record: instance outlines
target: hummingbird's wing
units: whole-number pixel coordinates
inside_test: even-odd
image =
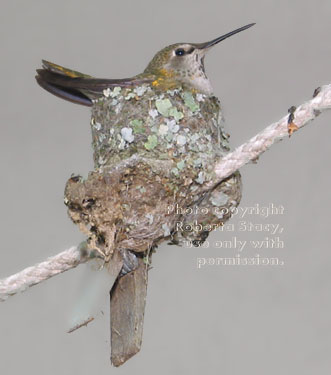
[[[92,100],[97,98],[103,95],[103,90],[114,87],[134,87],[146,83],[152,82],[152,78],[146,78],[136,77],[120,79],[102,79],[94,78],[88,75],[72,70],[66,68],[47,61],[43,60],[43,68],[37,70],[36,80],[40,86],[49,92],[61,98],[77,104],[88,106],[92,106]]]
[[[73,297],[75,301],[75,307],[71,314],[68,333],[70,333],[86,325],[90,322],[95,319],[109,299],[109,293],[119,275],[123,265],[123,260],[119,252],[115,252],[111,262],[103,265],[101,260],[96,258],[91,260],[83,266],[84,269],[80,279],[77,284],[76,293]]]

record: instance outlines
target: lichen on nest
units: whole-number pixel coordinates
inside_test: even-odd
[[[210,191],[206,191],[204,184],[214,178],[214,161],[229,151],[228,136],[222,127],[219,101],[216,97],[190,91],[181,88],[160,92],[157,87],[144,85],[133,88],[117,88],[104,90],[104,96],[93,103],[91,124],[95,169],[86,180],[72,179],[68,181],[65,194],[70,216],[89,236],[91,244],[104,249],[115,243],[117,248],[124,248],[139,252],[144,251],[167,238],[178,244],[185,240],[192,240],[197,245],[205,240],[208,234],[205,230],[195,230],[192,223],[216,223],[220,225],[230,217],[229,213],[221,216],[210,209],[218,205],[228,209],[239,204],[241,193],[240,173],[231,176]],[[171,211],[174,205],[184,208],[196,206],[211,208],[194,215]],[[187,224],[183,227],[178,226],[177,222]],[[84,205],[84,202],[93,202],[93,205]]]
[[[92,131],[95,168],[113,165],[133,155],[163,160],[172,160],[175,169],[177,163],[183,161],[186,168],[207,169],[211,161],[228,151],[227,135],[222,131],[219,125],[219,103],[217,98],[178,89],[159,92],[153,87],[145,85],[134,88],[116,88],[107,91],[107,95],[94,103],[92,111]],[[199,167],[197,168],[197,161],[201,162]]]

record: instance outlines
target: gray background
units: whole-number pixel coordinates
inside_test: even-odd
[[[310,98],[316,86],[330,82],[330,21],[331,3],[327,1],[219,1],[206,0],[202,2],[145,0],[137,1],[43,1],[2,1],[0,14],[1,86],[0,136],[1,206],[1,242],[0,277],[5,277],[80,242],[83,237],[67,217],[63,199],[64,184],[72,172],[86,174],[92,167],[89,109],[59,100],[39,88],[33,78],[42,58],[100,77],[125,77],[141,72],[154,53],[165,45],[181,41],[203,42],[251,22],[257,22],[256,26],[218,45],[206,59],[207,72],[222,103],[233,148],[237,146],[270,123],[285,115],[289,107]],[[265,219],[257,216],[248,219],[257,223],[269,222],[282,224],[285,249],[261,249],[260,255],[278,256],[285,261],[284,267],[222,267],[196,268],[197,257],[218,257],[236,253],[210,247],[206,249],[186,249],[162,245],[155,255],[150,275],[142,351],[120,369],[111,368],[109,358],[109,327],[108,306],[97,321],[71,335],[66,334],[68,316],[75,303],[73,291],[82,272],[82,267],[52,279],[0,305],[0,374],[107,374],[111,373],[178,374],[325,374],[330,372],[331,323],[329,214],[331,209],[329,167],[331,130],[329,113],[325,113],[308,127],[275,146],[261,158],[257,165],[249,165],[242,169],[244,188],[242,207],[272,203],[285,206],[285,214]],[[211,235],[211,241],[237,236],[243,239],[264,238],[262,233],[218,233]],[[243,253],[253,255],[257,252],[249,249]],[[241,219],[235,216],[232,222],[237,225]]]

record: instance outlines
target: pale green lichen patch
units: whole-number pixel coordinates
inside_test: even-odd
[[[136,187],[137,191],[138,189],[141,193],[145,193],[146,192],[146,188],[144,186],[138,185]]]
[[[173,133],[169,132],[168,132],[166,136],[166,140],[170,143],[167,145],[167,148],[169,148],[173,147],[172,141],[174,137]]]
[[[192,142],[194,142],[194,143],[198,141],[200,137],[200,135],[196,133],[194,134],[193,134],[191,138]]]
[[[200,107],[198,103],[196,103],[191,92],[186,91],[184,92],[183,92],[182,96],[184,100],[185,105],[190,109],[193,113],[199,110]]]
[[[158,111],[155,109],[150,109],[152,110],[148,110],[150,111],[148,112],[151,118],[152,117],[154,119],[159,115]]]
[[[103,90],[103,94],[107,99],[110,95],[110,91],[111,92],[110,88],[105,89]]]
[[[130,121],[130,124],[133,129],[133,131],[135,134],[139,134],[147,132],[144,126],[143,121],[138,119],[135,119]]]
[[[176,165],[178,169],[178,170],[182,170],[185,166],[185,162],[186,161],[182,160],[181,161],[176,164]]]
[[[199,172],[198,177],[199,178],[195,179],[196,182],[200,184],[203,184],[205,180],[205,176],[204,172],[200,171],[202,172]]]
[[[161,124],[159,128],[158,133],[163,136],[167,134],[169,130],[169,127],[167,125],[163,124]]]
[[[221,191],[216,191],[211,194],[211,198],[210,200],[213,205],[219,207],[226,205],[229,199],[229,196]]]
[[[178,168],[172,168],[171,170],[172,174],[176,175],[174,176],[179,176],[179,172]]]
[[[180,120],[184,117],[184,114],[181,112],[176,109],[178,108],[172,107],[169,109],[169,116],[175,117],[173,118],[177,121],[176,122]]]
[[[134,92],[130,92],[125,96],[125,100],[129,100],[136,97],[136,94]]]
[[[193,162],[193,166],[196,168],[198,168],[202,166],[202,159],[200,158],[196,158],[198,159],[194,159]]]
[[[121,92],[122,88],[121,90],[121,87],[116,87],[111,91],[110,92],[110,97],[114,98],[118,96]]]
[[[175,107],[174,107],[169,99],[159,99],[155,101],[155,105],[157,109],[157,110],[162,116],[167,117],[174,117],[175,121],[177,122],[183,118],[184,114]]]
[[[97,131],[101,130],[101,124],[99,122],[95,122],[93,126],[94,126],[94,127]]]
[[[139,97],[143,95],[147,90],[148,89],[147,86],[139,86],[135,88],[134,91]]]
[[[125,127],[121,129],[121,133],[122,137],[126,142],[131,143],[134,141],[134,135],[132,133],[132,129],[130,128]]]
[[[103,94],[106,98],[110,98],[108,97],[114,98],[118,96],[119,95],[121,91],[121,87],[116,87],[113,89],[108,88],[104,90],[103,89]]]
[[[178,135],[176,140],[177,144],[181,146],[185,145],[187,141],[186,137],[182,135]]]
[[[105,140],[106,136],[105,134],[101,133],[99,137],[99,142],[101,143]]]
[[[177,133],[179,131],[180,127],[177,123],[176,125],[176,121],[174,120],[165,119],[166,122],[169,129],[172,133]]]
[[[155,135],[150,135],[149,137],[148,135],[147,141],[144,145],[147,150],[151,150],[153,149],[157,146],[158,142],[157,136]]]
[[[167,117],[169,116],[169,111],[171,107],[172,109],[172,104],[170,100],[168,99],[160,99],[155,101],[155,105],[159,113],[164,116]]]
[[[125,148],[126,144],[125,140],[119,135],[118,136],[119,141],[118,148],[118,149],[123,150]]]

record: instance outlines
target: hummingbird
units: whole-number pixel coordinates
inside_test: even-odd
[[[213,90],[205,71],[204,60],[206,53],[214,46],[220,42],[230,37],[255,25],[255,23],[251,23],[246,25],[207,42],[201,43],[178,43],[170,45],[157,52],[147,66],[144,72],[130,78],[116,79],[99,79],[58,65],[42,59],[42,69],[37,70],[36,80],[40,86],[49,92],[61,98],[74,103],[92,107],[93,101],[102,96],[105,89],[117,87],[130,88],[145,84],[150,84],[161,91],[173,88],[180,86],[190,88],[207,95],[212,94]]]
[[[65,200],[70,218],[87,235],[86,252],[94,252],[95,257],[103,261],[109,280],[101,275],[92,282],[88,278],[86,290],[90,300],[97,301],[107,293],[107,286],[111,285],[111,361],[117,367],[140,350],[147,285],[147,273],[151,258],[151,253],[159,243],[169,239],[171,244],[201,246],[206,240],[210,232],[220,226],[231,217],[232,209],[239,204],[241,197],[241,178],[238,171],[217,184],[213,184],[214,172],[213,162],[229,152],[228,135],[223,129],[220,103],[213,93],[213,89],[205,71],[204,60],[206,53],[214,46],[233,35],[252,27],[251,23],[210,41],[202,43],[177,43],[168,46],[156,53],[143,72],[131,78],[117,79],[99,79],[43,60],[43,68],[37,70],[36,80],[41,87],[58,97],[77,104],[91,107],[91,125],[95,167],[85,180],[79,176],[73,176],[68,180],[65,190]],[[94,310],[82,303],[75,320],[74,330],[88,323],[94,315]]]

